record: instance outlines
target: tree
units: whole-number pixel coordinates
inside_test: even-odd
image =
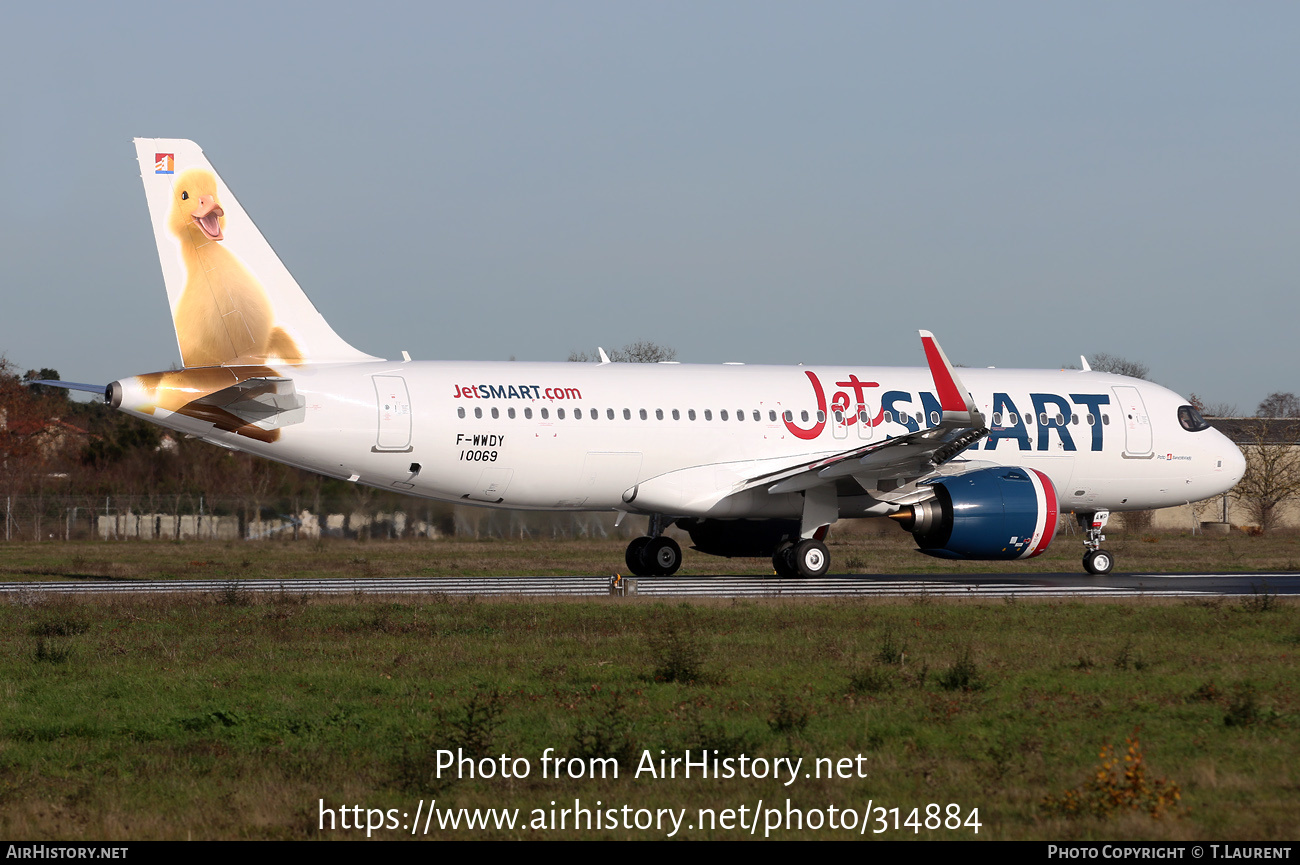
[[[638,340],[607,353],[612,362],[642,363],[656,363],[675,360],[677,353],[675,349],[647,340]],[[596,362],[600,360],[598,352],[590,355],[587,351],[574,351],[570,353],[567,360],[571,362]]]
[[[1300,399],[1293,392],[1275,392],[1268,395],[1257,407],[1256,416],[1262,418],[1300,418]]]
[[[69,390],[43,385],[27,385],[29,391],[38,396],[45,396],[56,397],[61,401],[68,400]],[[28,370],[23,377],[23,381],[28,382],[40,380],[60,380],[59,372],[55,369],[49,368],[43,368],[39,370]]]
[[[1095,371],[1122,375],[1149,380],[1149,366],[1143,363],[1107,353],[1097,353],[1088,358],[1090,367]]]
[[[1224,402],[1211,403],[1204,401],[1197,393],[1191,392],[1188,397],[1190,403],[1205,418],[1220,418],[1239,417],[1239,410],[1236,404],[1231,404]]]
[[[1300,445],[1294,440],[1300,430],[1300,424],[1262,417],[1247,428],[1246,440],[1239,443],[1246,460],[1246,471],[1232,493],[1252,521],[1264,532],[1276,526],[1282,505],[1300,495]]]

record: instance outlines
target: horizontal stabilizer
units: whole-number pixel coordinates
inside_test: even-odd
[[[260,377],[248,379],[196,400],[192,404],[206,405],[221,409],[248,423],[266,430],[274,429],[300,423],[305,419],[305,398],[297,394],[293,381],[287,378]]]
[[[101,396],[105,396],[107,391],[107,385],[101,385],[55,380],[33,380],[24,382],[25,385],[39,385],[59,388],[69,390],[82,391],[97,394]]]

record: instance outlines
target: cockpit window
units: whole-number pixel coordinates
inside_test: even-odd
[[[1201,431],[1210,428],[1210,424],[1204,419],[1196,408],[1190,405],[1183,405],[1178,408],[1178,418],[1181,425],[1184,429],[1193,432]]]

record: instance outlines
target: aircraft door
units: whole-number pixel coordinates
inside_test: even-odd
[[[1147,456],[1152,454],[1153,435],[1149,418],[1139,391],[1136,387],[1126,386],[1117,386],[1112,389],[1118,398],[1121,415],[1120,419],[1124,426],[1126,438],[1126,454],[1137,456]]]
[[[376,375],[372,377],[377,396],[378,422],[377,440],[373,450],[379,452],[408,452],[412,450],[412,409],[405,379],[400,376]]]
[[[873,417],[870,409],[867,405],[863,404],[858,406],[858,412],[855,419],[858,438],[862,440],[869,440],[873,437],[874,427],[872,423]]]

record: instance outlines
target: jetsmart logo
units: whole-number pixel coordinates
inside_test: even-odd
[[[582,396],[580,389],[568,387],[544,387],[534,384],[458,384],[454,386],[453,399],[514,399],[581,400]]]

